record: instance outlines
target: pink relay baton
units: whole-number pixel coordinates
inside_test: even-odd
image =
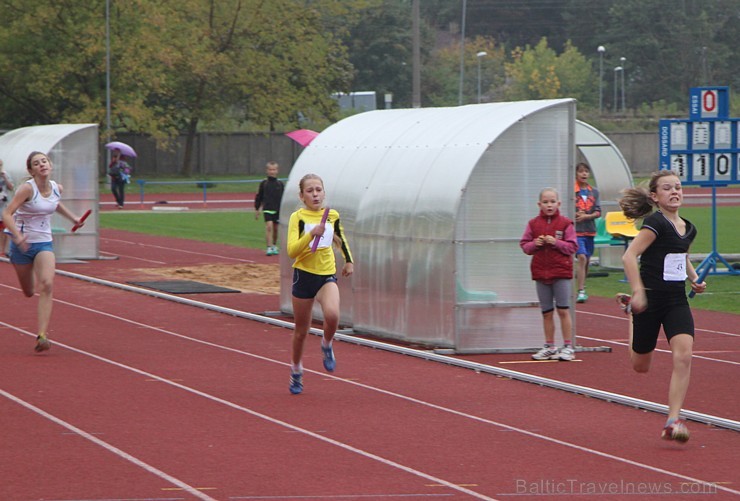
[[[76,232],[82,225],[87,218],[91,213],[91,209],[88,209],[82,216],[79,220],[79,223],[74,225],[71,229],[71,232]]]
[[[316,236],[312,244],[311,249],[311,253],[315,253],[318,247],[319,242],[321,238],[320,236]],[[329,214],[330,208],[326,207],[323,214],[321,221],[321,226],[324,226],[327,220]]]

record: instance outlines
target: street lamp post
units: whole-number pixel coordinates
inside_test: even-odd
[[[466,16],[466,11],[467,1],[463,0],[462,5],[461,27],[460,58],[459,81],[459,87],[458,104],[461,105],[463,104],[463,96],[464,74],[465,45]]]
[[[421,75],[420,71],[421,66],[420,55],[420,21],[419,0],[413,0],[412,5],[412,108],[421,108],[421,96],[420,85]]]
[[[105,43],[106,47],[105,60],[106,82],[106,134],[107,142],[111,142],[111,78],[110,74],[111,70],[110,57],[110,0],[106,0],[105,7]],[[110,161],[110,152],[106,147],[106,166]]]
[[[481,59],[487,55],[487,52],[481,51],[476,54],[477,60],[477,101],[479,105],[481,102]]]
[[[622,99],[622,112],[624,113],[626,112],[625,89],[625,65],[626,59],[625,57],[621,57],[620,59],[622,71],[621,72]]]
[[[106,47],[106,56],[105,60],[106,74],[106,133],[109,140],[110,140],[111,117],[110,90],[110,9],[109,0],[106,0],[105,25]]]
[[[599,104],[600,116],[603,112],[603,56],[605,51],[605,47],[600,45],[597,49],[599,56]]]
[[[618,66],[614,68],[614,92],[613,113],[617,113],[619,108],[618,105],[618,78],[617,74],[623,70],[622,66]]]

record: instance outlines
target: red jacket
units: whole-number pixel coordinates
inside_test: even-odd
[[[525,253],[533,256],[530,266],[533,280],[543,281],[548,284],[557,279],[573,279],[573,257],[578,247],[577,239],[574,224],[569,218],[560,215],[558,210],[554,215],[549,217],[540,212],[540,215],[530,220],[520,241],[520,246]],[[546,244],[538,248],[534,240],[541,235],[550,235],[556,238],[555,245]]]

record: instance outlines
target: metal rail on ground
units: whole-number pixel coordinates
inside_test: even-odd
[[[668,409],[667,405],[657,403],[619,394],[564,382],[552,379],[465,360],[429,351],[410,348],[359,337],[340,331],[335,335],[335,339],[346,342],[464,368],[478,372],[486,373],[582,395],[627,406],[667,415]],[[285,328],[290,329],[294,327],[293,323],[274,318],[176,296],[160,292],[61,270],[56,270],[57,274],[97,284],[155,297],[183,304]],[[682,410],[683,417],[689,420],[735,431],[740,431],[740,422],[734,420],[688,410]],[[311,328],[310,333],[317,335],[322,335],[321,329]]]

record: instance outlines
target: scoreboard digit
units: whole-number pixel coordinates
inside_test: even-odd
[[[727,182],[731,181],[731,158],[730,154],[726,153],[718,153],[714,155],[714,180]]]

